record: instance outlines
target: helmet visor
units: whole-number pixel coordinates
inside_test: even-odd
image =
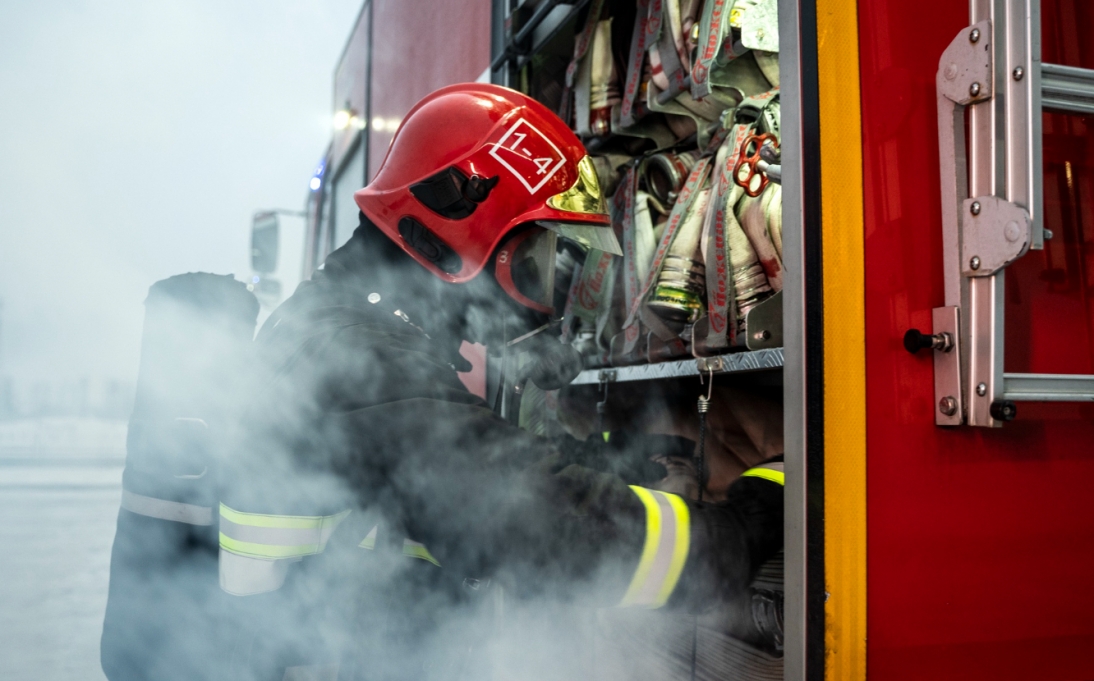
[[[554,279],[557,237],[555,232],[544,229],[531,229],[518,234],[501,245],[496,258],[496,279],[508,295],[521,304],[539,312],[549,314],[553,313]]]
[[[615,235],[613,228],[609,225],[597,225],[585,223],[574,223],[550,221],[538,221],[537,224],[565,238],[577,243],[587,249],[593,249],[619,256],[623,255],[622,249]]]

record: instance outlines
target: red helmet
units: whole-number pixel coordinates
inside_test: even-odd
[[[577,136],[546,106],[516,91],[492,84],[467,83],[445,87],[427,96],[410,110],[395,134],[384,161],[371,184],[355,193],[357,206],[384,233],[431,273],[447,282],[468,282],[483,269],[498,246],[495,276],[509,295],[530,308],[550,312],[549,297],[553,272],[554,232],[594,247],[620,254],[593,166]],[[533,222],[549,229],[513,234],[515,229]],[[520,262],[533,263],[534,277],[524,276],[516,269]]]

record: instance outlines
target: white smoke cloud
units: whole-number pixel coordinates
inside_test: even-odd
[[[249,221],[256,208],[300,207],[314,166],[330,136],[330,78],[361,1],[239,3],[109,1],[0,3],[0,260],[0,297],[3,301],[0,370],[22,381],[86,376],[134,380],[143,295],[151,282],[184,271],[210,271],[248,276]]]

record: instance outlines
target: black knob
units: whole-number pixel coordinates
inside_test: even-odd
[[[954,347],[953,338],[949,332],[943,332],[932,335],[923,334],[918,329],[911,329],[906,332],[903,340],[904,348],[913,355],[921,349],[934,349],[943,352],[950,352]]]
[[[992,418],[1001,421],[1011,421],[1016,417],[1017,411],[1016,405],[1013,401],[1007,400],[996,400],[991,404],[989,412]]]
[[[905,334],[903,340],[904,348],[910,353],[914,354],[923,349],[931,349],[934,345],[934,340],[931,335],[923,334],[917,329],[909,329]]]

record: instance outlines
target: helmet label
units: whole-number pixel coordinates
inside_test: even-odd
[[[534,194],[546,184],[565,163],[565,158],[556,145],[532,124],[521,118],[493,145],[489,153],[518,179],[530,193]]]

